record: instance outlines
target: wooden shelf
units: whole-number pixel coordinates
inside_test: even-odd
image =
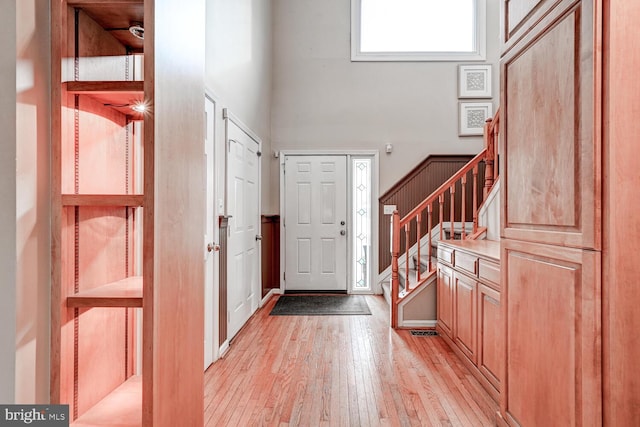
[[[140,376],[132,376],[126,381],[112,392],[78,418],[71,426],[78,427],[100,426],[123,427],[137,427],[142,425],[142,380]]]
[[[63,194],[61,197],[63,206],[119,206],[142,207],[144,196],[139,194],[129,195],[99,194]]]
[[[132,109],[133,105],[144,102],[144,81],[70,81],[62,84],[68,93],[89,96],[104,105],[119,111],[124,114],[138,120],[143,119],[143,114]]]
[[[142,287],[143,281],[141,276],[135,276],[111,283],[86,291],[82,291],[75,295],[67,297],[67,307],[142,307]]]
[[[69,93],[78,94],[98,95],[111,96],[117,100],[119,96],[142,95],[144,94],[144,82],[139,80],[135,81],[71,81],[63,83],[63,85]]]

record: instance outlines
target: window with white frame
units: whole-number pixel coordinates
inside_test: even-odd
[[[450,61],[481,60],[485,59],[485,36],[486,0],[351,0],[352,10],[351,39],[352,61]]]

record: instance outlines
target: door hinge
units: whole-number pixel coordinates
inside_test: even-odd
[[[283,272],[283,281],[286,281],[286,272]]]

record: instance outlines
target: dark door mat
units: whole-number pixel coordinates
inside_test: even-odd
[[[370,315],[371,313],[364,296],[356,295],[281,295],[269,315]]]

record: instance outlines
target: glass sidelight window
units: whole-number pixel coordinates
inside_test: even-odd
[[[372,158],[352,158],[352,187],[351,191],[352,203],[352,222],[353,226],[352,241],[352,268],[354,281],[353,286],[353,290],[365,290],[371,288],[371,277],[372,211],[371,188]]]

